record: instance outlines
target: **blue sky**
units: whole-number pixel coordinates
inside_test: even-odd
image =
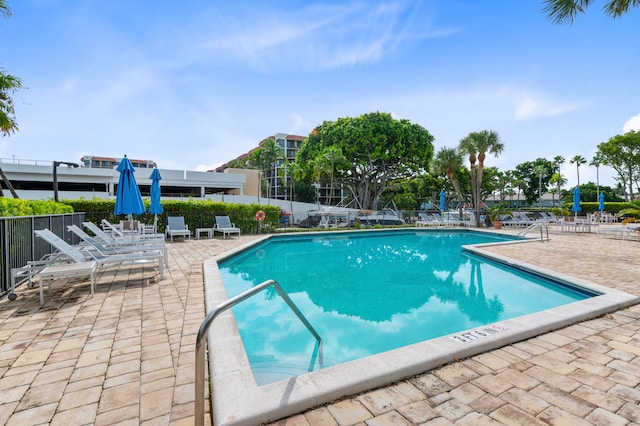
[[[262,138],[281,132],[306,136],[318,123],[375,111],[388,112],[424,126],[435,138],[435,148],[452,147],[470,132],[489,128],[499,133],[506,148],[499,158],[488,157],[487,164],[506,170],[539,157],[582,155],[590,161],[598,144],[631,129],[640,129],[640,54],[640,8],[617,20],[600,13],[604,1],[598,1],[571,25],[554,25],[543,15],[541,0],[511,1],[488,0],[370,1],[183,1],[7,0],[14,16],[0,21],[1,67],[22,79],[26,88],[15,96],[19,133],[0,140],[1,158],[77,161],[84,155],[154,159],[162,169],[206,170],[252,149]],[[581,166],[580,182],[595,181],[595,168]],[[563,172],[571,185],[576,183],[576,169],[566,161]],[[613,185],[613,170],[600,168],[600,182]]]

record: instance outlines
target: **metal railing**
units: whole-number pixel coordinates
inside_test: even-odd
[[[204,387],[205,383],[205,345],[207,342],[207,332],[211,324],[219,314],[254,295],[272,285],[286,303],[316,339],[318,343],[320,361],[322,358],[322,340],[320,336],[278,283],[274,280],[268,280],[218,305],[210,311],[202,322],[198,332],[196,343],[195,376],[195,424],[199,426],[204,425],[205,406],[204,405],[205,391]],[[213,390],[210,398],[213,402]]]
[[[529,232],[537,228],[541,229],[540,230],[540,236],[541,242],[548,241],[549,243],[550,239],[549,236],[549,232],[547,223],[541,222],[535,222],[519,232],[518,232],[517,236],[525,236]]]
[[[0,217],[0,298],[8,293],[11,282],[11,269],[22,267],[30,261],[41,259],[45,255],[55,251],[49,244],[34,236],[34,230],[48,228],[69,243],[74,244],[79,243],[79,238],[67,230],[67,226],[74,224],[80,226],[85,217],[85,213],[73,213],[69,214],[61,214],[37,216]]]

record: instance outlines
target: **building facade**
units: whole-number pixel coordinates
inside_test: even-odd
[[[100,166],[74,167],[78,163],[32,160],[0,159],[2,169],[21,199],[55,199],[54,189],[60,199],[97,198],[110,198],[115,196],[120,174],[116,169],[117,165],[108,168],[104,162]],[[162,198],[197,198],[204,199],[227,194],[244,195],[244,186],[247,180],[246,174],[206,172],[164,169],[159,169],[161,177]],[[150,176],[154,168],[148,165],[156,163],[138,160],[137,164],[145,164],[136,168],[135,177],[143,197],[149,196],[151,183]],[[3,191],[8,193],[6,184],[0,179]],[[54,188],[54,172],[57,180],[57,188]],[[98,157],[89,157],[89,162]]]
[[[267,137],[260,141],[257,147],[239,156],[235,159],[224,164],[215,169],[216,172],[227,172],[233,170],[234,173],[242,173],[243,169],[248,174],[252,174],[248,163],[253,153],[264,146],[268,140],[273,139],[276,146],[283,152],[269,170],[265,170],[263,183],[266,187],[267,196],[272,199],[291,200],[293,195],[292,192],[292,177],[288,175],[285,164],[294,161],[306,137],[302,136],[282,133],[276,133],[275,135]],[[247,187],[245,193],[249,194],[250,190]]]

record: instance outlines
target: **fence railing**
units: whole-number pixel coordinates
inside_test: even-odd
[[[11,269],[24,266],[28,261],[39,259],[45,255],[54,251],[50,245],[36,237],[33,231],[39,229],[48,228],[69,243],[74,244],[80,242],[78,237],[67,230],[67,226],[74,224],[80,226],[85,217],[85,213],[72,213],[41,216],[0,217],[0,297],[6,296],[10,287]]]

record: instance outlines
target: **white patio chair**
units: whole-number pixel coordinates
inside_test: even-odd
[[[216,216],[215,218],[216,222],[213,228],[214,236],[216,231],[223,234],[223,239],[226,239],[226,235],[236,234],[240,237],[240,228],[237,228],[231,221],[229,216]]]
[[[173,217],[169,216],[171,217],[167,217],[167,225],[165,231],[166,236],[169,237],[172,243],[174,236],[180,236],[187,237],[189,240],[191,235],[190,231],[185,223],[183,216],[179,216]]]

